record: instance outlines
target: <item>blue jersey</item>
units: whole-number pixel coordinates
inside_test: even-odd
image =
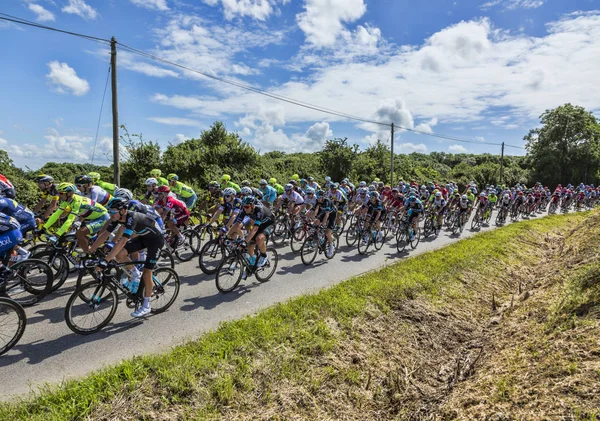
[[[0,198],[0,211],[6,215],[11,216],[16,219],[19,223],[28,222],[35,217],[34,213],[26,207],[12,199],[4,198]]]
[[[262,202],[267,202],[271,204],[274,202],[277,197],[277,193],[276,189],[269,185],[268,184],[265,188],[261,188],[259,189],[263,194]]]

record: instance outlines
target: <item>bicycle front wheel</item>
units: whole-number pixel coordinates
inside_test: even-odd
[[[183,244],[174,251],[175,256],[182,262],[186,262],[191,260],[195,256],[199,254],[200,246],[200,235],[196,231],[192,230],[187,230],[181,233],[185,239]]]
[[[223,293],[227,293],[233,291],[241,281],[242,273],[245,268],[236,254],[232,254],[224,259],[221,263],[216,273],[216,286],[219,291]]]
[[[51,291],[53,280],[53,272],[49,265],[41,260],[33,259],[27,259],[16,263],[10,267],[11,273],[5,283],[5,292],[8,297],[16,301],[23,306],[30,306],[38,302],[42,299]]]
[[[173,303],[177,297],[180,289],[180,280],[177,273],[173,269],[164,267],[154,270],[152,275],[153,287],[151,298],[151,312],[157,314],[166,311]]]
[[[265,282],[269,280],[274,274],[277,268],[278,260],[278,256],[277,251],[272,247],[265,249],[268,256],[268,260],[264,266],[255,270],[255,276],[259,282]]]
[[[0,355],[5,353],[13,347],[20,339],[25,331],[26,323],[26,315],[24,309],[15,301],[4,297],[0,297]]]
[[[313,263],[316,257],[318,250],[318,241],[315,236],[311,235],[306,238],[301,248],[301,259],[304,265],[309,265]]]
[[[212,275],[216,273],[221,263],[226,255],[224,246],[221,245],[219,239],[215,239],[206,243],[202,248],[199,255],[199,264],[200,268],[204,273],[208,275]]]
[[[41,260],[45,262],[52,268],[54,277],[51,292],[55,291],[63,285],[67,278],[69,274],[69,263],[65,256],[59,253],[55,250],[46,250],[36,254],[35,258]]]
[[[100,330],[108,324],[114,316],[118,305],[118,295],[115,287],[111,284],[96,281],[92,281],[83,285],[72,294],[69,299],[65,308],[65,320],[69,328],[75,333],[85,335],[91,334]]]

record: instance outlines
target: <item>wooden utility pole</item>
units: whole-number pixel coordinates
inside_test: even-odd
[[[111,39],[111,73],[112,107],[113,141],[113,155],[114,177],[114,182],[116,185],[120,185],[120,176],[119,159],[120,155],[119,138],[118,104],[117,89],[117,57],[116,40],[114,36]]]
[[[505,145],[503,141],[502,143],[501,150],[500,170],[500,184],[502,187],[503,183],[503,166],[504,148]]]
[[[394,124],[392,121],[391,126],[391,172],[390,185],[393,189],[394,185]]]

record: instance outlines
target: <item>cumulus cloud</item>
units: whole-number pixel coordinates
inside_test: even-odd
[[[89,91],[90,87],[88,82],[77,75],[75,70],[66,63],[60,63],[57,61],[53,61],[47,64],[50,70],[49,74],[45,75],[57,92],[64,93],[69,92],[77,96],[85,95]]]
[[[450,146],[449,145],[448,149],[450,152],[455,153],[467,153],[467,149],[464,146],[456,144],[454,144]]]
[[[36,20],[40,22],[50,21],[54,21],[55,19],[54,14],[49,11],[40,5],[32,3],[28,5],[29,10],[33,12],[37,15]]]
[[[345,30],[344,23],[350,23],[359,19],[366,11],[366,6],[363,0],[305,0],[305,11],[297,15],[296,19],[299,27],[305,34],[307,42],[318,47],[330,46],[334,44],[341,33]]]
[[[130,0],[130,2],[137,6],[143,7],[152,10],[166,11],[169,10],[166,0]]]
[[[187,140],[191,138],[190,137],[183,134],[176,134],[173,139],[172,142],[172,143],[176,145],[182,143]]]
[[[285,4],[289,2],[289,0],[204,0],[204,3],[215,6],[221,3],[223,7],[223,12],[226,19],[231,20],[237,17],[248,17],[262,21],[266,20],[270,15],[279,11],[277,7],[276,7],[278,3]]]
[[[423,133],[425,133],[429,134],[433,133],[433,127],[438,124],[438,119],[434,117],[429,122],[425,122],[421,123],[415,127],[415,130],[417,130]]]
[[[399,149],[398,153],[403,154],[408,154],[414,152],[423,153],[427,153],[427,147],[425,144],[421,143],[417,144],[411,143],[402,143],[399,145]]]
[[[97,11],[93,8],[87,4],[86,4],[84,0],[68,0],[68,4],[62,8],[62,12],[70,14],[75,14],[87,20],[91,20],[95,19],[98,15]]]
[[[0,146],[5,146],[9,143],[8,142],[6,139],[2,138],[0,138]]]

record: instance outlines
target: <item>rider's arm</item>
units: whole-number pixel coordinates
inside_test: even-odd
[[[64,209],[60,208],[54,212],[43,226],[44,230],[49,228],[56,223],[62,214]]]

